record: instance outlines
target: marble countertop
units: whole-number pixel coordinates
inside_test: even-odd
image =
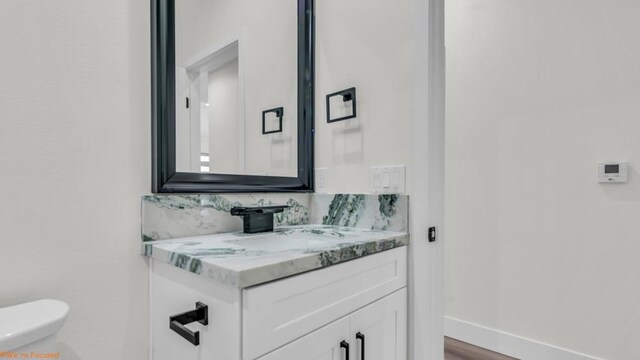
[[[410,241],[408,233],[321,225],[300,225],[275,228],[275,232],[257,234],[227,233],[170,240],[150,241],[142,243],[142,254],[154,259],[238,288],[245,288],[354,259],[405,245]]]

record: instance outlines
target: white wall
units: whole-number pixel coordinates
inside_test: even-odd
[[[640,21],[640,2],[633,0],[598,1],[592,0],[447,0],[447,135],[446,139],[447,315],[452,317],[606,359],[637,359],[640,352],[640,260],[637,223],[640,216]],[[598,185],[595,180],[596,163],[604,161],[629,161],[631,168],[630,183],[623,185]]]
[[[370,167],[381,165],[407,165],[407,179],[411,178],[412,144],[412,128],[414,111],[415,29],[414,13],[415,5],[413,0],[396,1],[392,4],[385,0],[360,0],[354,1],[325,0],[316,2],[316,138],[316,168],[327,168],[327,192],[372,192]],[[325,95],[352,87],[357,87],[358,118],[340,122],[326,123]]]
[[[148,280],[145,260],[139,255],[140,237],[140,195],[148,192],[150,187],[149,6],[147,1],[58,0],[52,1],[25,0],[21,1],[3,1],[0,7],[0,114],[1,120],[0,141],[0,230],[0,307],[41,298],[56,298],[68,302],[71,307],[69,319],[60,334],[62,357],[66,360],[146,359],[148,346]]]

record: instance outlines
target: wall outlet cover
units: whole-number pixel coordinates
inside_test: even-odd
[[[391,193],[398,194],[406,193],[406,167],[403,165],[394,165],[392,166],[377,166],[371,167],[371,184],[372,192],[376,194],[387,194]]]
[[[316,168],[315,171],[315,189],[314,189],[316,193],[327,193],[328,172],[328,168]]]

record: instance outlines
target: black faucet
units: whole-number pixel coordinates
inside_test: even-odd
[[[276,206],[250,207],[233,207],[230,212],[232,216],[242,216],[243,220],[243,229],[244,233],[256,233],[273,231],[274,227],[274,214],[283,212],[283,211],[290,206],[284,205],[280,205]]]

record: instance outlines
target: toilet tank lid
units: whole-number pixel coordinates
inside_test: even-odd
[[[0,351],[7,351],[19,348],[28,344],[42,339],[57,332],[63,324],[67,316],[70,307],[66,303],[56,300],[46,299],[2,308],[0,308]]]

